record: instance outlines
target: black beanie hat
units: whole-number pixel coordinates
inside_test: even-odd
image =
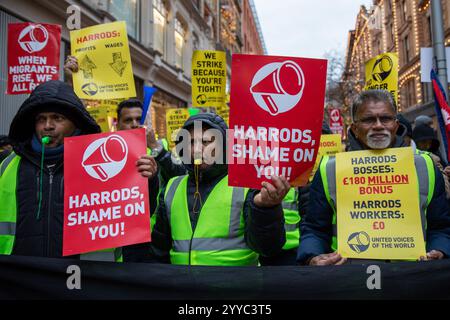
[[[422,141],[427,140],[431,140],[432,142],[432,150],[439,148],[440,143],[433,128],[425,124],[421,124],[414,127],[412,135],[413,139],[416,143]]]

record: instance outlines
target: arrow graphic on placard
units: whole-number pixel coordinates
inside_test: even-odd
[[[81,62],[79,66],[79,67],[83,72],[83,74],[84,78],[88,79],[93,78],[92,68],[93,69],[97,68],[96,66],[90,58],[86,55],[81,59]]]
[[[110,63],[110,65],[115,72],[120,76],[122,76],[127,64],[127,61],[123,61],[122,58],[121,53],[113,53],[113,63]]]

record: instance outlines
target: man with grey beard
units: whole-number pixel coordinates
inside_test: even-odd
[[[299,263],[305,265],[341,265],[348,261],[338,253],[337,242],[336,197],[336,163],[334,157],[324,157],[311,185],[309,208],[301,220],[300,231],[301,237],[297,257]],[[352,107],[352,118],[353,122],[349,131],[349,151],[368,150],[372,149],[379,150],[388,148],[405,147],[402,135],[397,135],[398,124],[396,105],[390,93],[383,90],[368,90],[359,94],[354,101]],[[433,163],[428,153],[417,151],[414,160],[418,177],[420,190],[420,207],[425,237],[427,254],[420,260],[436,260],[446,258],[450,255],[450,217],[449,208],[446,198],[443,177]]]

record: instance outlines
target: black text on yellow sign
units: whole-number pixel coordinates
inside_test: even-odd
[[[73,74],[73,84],[75,93],[82,99],[113,99],[135,97],[136,95],[133,73],[127,35],[126,23],[122,21],[94,26],[70,32],[71,46],[71,54],[78,59],[79,71]]]
[[[176,137],[180,128],[182,127],[185,122],[189,117],[189,111],[184,108],[172,108],[166,110],[166,128],[167,132],[166,133],[167,139],[169,143],[169,147],[171,150],[175,147],[175,143]]]
[[[204,51],[197,50],[193,52],[192,63],[192,105],[195,107],[221,107],[225,102],[225,98],[226,94],[225,90],[226,86],[226,57],[225,52],[219,51]]]
[[[411,148],[397,148],[375,151],[359,151],[336,154],[337,227],[338,243],[338,251],[343,257],[369,259],[391,259],[400,260],[417,259],[425,254],[424,236],[419,203],[418,181],[414,161],[414,156]]]

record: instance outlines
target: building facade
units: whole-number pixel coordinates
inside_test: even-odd
[[[378,54],[389,52],[397,52],[399,59],[399,110],[411,121],[420,114],[434,115],[432,102],[433,95],[430,83],[421,83],[420,48],[432,46],[430,11],[430,0],[374,0],[373,7],[369,10],[362,5],[357,17],[354,30],[349,31],[344,75],[343,81],[352,82],[357,91],[361,91],[364,87],[365,69],[365,62]],[[442,0],[445,40],[446,46],[450,45],[450,2]]]
[[[156,87],[157,91],[153,97],[151,106],[153,126],[160,137],[165,137],[165,111],[169,108],[187,108],[191,103],[191,59],[194,50],[211,50],[225,48],[231,63],[231,53],[242,52],[243,47],[241,23],[242,17],[242,8],[241,1],[235,0],[62,0],[58,1],[42,0],[2,0],[0,4],[0,38],[3,43],[7,43],[7,23],[26,21],[60,24],[62,28],[61,66],[63,66],[65,57],[70,54],[70,38],[66,20],[69,16],[66,9],[71,5],[79,6],[81,16],[81,28],[116,21],[126,21],[134,76],[138,98],[143,99],[143,85]],[[7,46],[1,46],[0,66],[2,71],[0,85],[0,134],[8,133],[10,123],[22,102],[26,99],[27,95],[8,96],[4,94],[7,81]],[[61,71],[61,78],[65,77]]]
[[[252,54],[262,55],[267,53],[261,28],[255,5],[253,0],[242,0],[242,35],[243,47],[242,51],[245,53]]]

